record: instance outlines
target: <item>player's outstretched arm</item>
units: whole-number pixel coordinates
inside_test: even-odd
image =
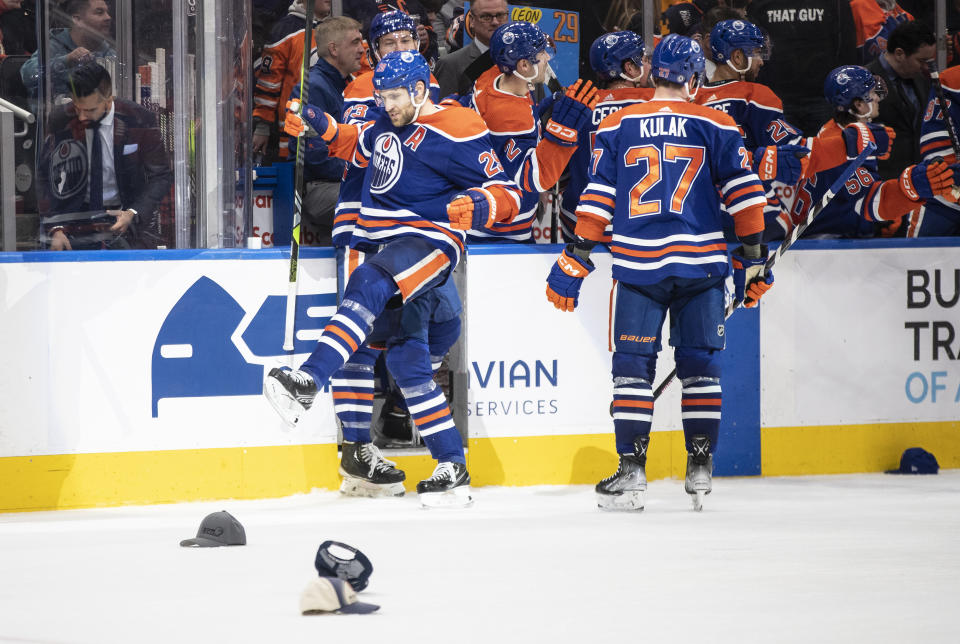
[[[867,143],[874,143],[877,147],[876,157],[882,159],[888,158],[896,135],[892,128],[872,123],[859,123],[846,126],[838,134],[835,130],[823,133],[816,137],[810,139],[810,148],[809,163],[803,174],[803,178],[808,178],[820,172],[840,166],[857,157],[866,147]]]
[[[330,115],[319,108],[309,104],[304,105],[299,101],[294,99],[287,102],[287,112],[284,124],[284,131],[289,135],[297,137],[306,136],[319,136],[328,146],[330,155],[349,161],[353,156],[359,137],[360,127],[353,124],[340,124]]]
[[[592,117],[593,110],[597,102],[597,91],[590,81],[577,80],[554,104],[551,119],[547,122],[542,139],[536,146],[534,154],[527,157],[518,175],[528,184],[527,177],[535,178],[531,187],[535,191],[542,192],[550,189],[559,179],[578,145],[584,143],[578,140],[578,134]]]
[[[886,224],[898,225],[903,216],[916,209],[927,199],[940,198],[956,203],[960,194],[955,188],[960,182],[960,164],[951,165],[941,159],[935,159],[906,167],[899,178],[873,184],[866,197],[861,202],[861,215],[869,221]]]

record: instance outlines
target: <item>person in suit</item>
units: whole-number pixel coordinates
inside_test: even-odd
[[[866,66],[868,70],[883,78],[888,88],[887,96],[879,103],[879,114],[876,120],[894,129],[896,136],[889,159],[879,161],[879,172],[882,180],[897,177],[905,167],[914,163],[920,158],[920,145],[921,127],[930,88],[928,61],[936,56],[936,41],[933,32],[923,22],[909,21],[899,25],[891,32],[886,52]]]
[[[454,93],[464,96],[470,91],[476,78],[494,64],[488,53],[490,38],[499,26],[508,22],[510,17],[506,0],[474,0],[467,14],[467,30],[472,39],[470,44],[440,58],[433,71],[440,87],[440,96],[444,97]],[[467,73],[468,68],[479,59],[483,55],[490,61],[473,76]]]
[[[97,63],[87,63],[74,68],[69,75],[72,103],[44,142],[38,163],[38,188],[41,192],[41,244],[52,250],[123,248],[143,247],[149,245],[138,233],[150,223],[160,202],[169,194],[173,176],[168,156],[164,148],[154,114],[134,103],[113,97],[111,77],[105,68]]]

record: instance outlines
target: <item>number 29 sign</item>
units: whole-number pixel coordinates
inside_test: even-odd
[[[556,54],[550,65],[562,86],[568,86],[577,80],[579,73],[579,55],[580,33],[579,13],[574,11],[524,6],[507,5],[511,22],[524,21],[536,24],[550,39],[556,48]],[[470,42],[469,34],[464,35],[464,46]],[[470,3],[465,3],[465,11],[469,11]]]

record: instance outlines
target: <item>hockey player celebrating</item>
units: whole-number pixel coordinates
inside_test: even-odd
[[[593,146],[591,142],[598,125],[604,117],[629,105],[645,102],[653,96],[653,90],[649,85],[649,60],[645,58],[645,47],[643,39],[633,31],[619,31],[600,35],[591,46],[589,58],[591,66],[598,78],[598,101],[593,110],[592,118],[582,125],[577,135],[578,145],[570,160],[568,167],[569,178],[561,197],[560,227],[564,241],[568,243],[575,241],[576,209],[582,192],[587,183],[588,167]],[[608,233],[603,241],[610,242]]]
[[[501,168],[485,125],[471,109],[435,106],[428,95],[430,73],[426,62],[418,53],[406,51],[387,54],[374,69],[374,85],[383,103],[384,115],[363,125],[338,124],[334,118],[308,105],[288,113],[286,131],[301,135],[309,129],[327,141],[332,154],[365,168],[361,210],[350,247],[376,254],[352,271],[338,309],[324,330],[312,355],[296,370],[280,368],[269,371],[264,394],[286,422],[294,426],[311,405],[317,393],[365,341],[376,319],[388,308],[400,308],[400,334],[390,340],[386,364],[397,381],[424,442],[438,463],[432,475],[416,485],[424,505],[469,504],[472,500],[462,444],[442,391],[433,383],[427,332],[431,309],[423,298],[448,280],[464,249],[464,229],[508,221],[519,211],[519,192]]]
[[[792,230],[793,220],[778,196],[773,181],[792,186],[803,178],[834,167],[845,165],[849,157],[855,157],[865,144],[860,137],[866,137],[878,145],[878,156],[887,155],[894,136],[892,130],[879,125],[868,126],[868,131],[826,131],[816,138],[806,138],[783,118],[782,101],[767,86],[754,82],[770,50],[770,43],[758,27],[745,20],[731,19],[716,23],[710,34],[711,55],[716,65],[715,72],[698,96],[698,102],[729,114],[740,127],[748,150],[752,153],[752,167],[764,183],[768,200],[765,210],[765,241],[782,239]]]
[[[614,287],[611,324],[614,428],[619,462],[618,471],[595,486],[600,508],[642,510],[647,483],[645,470],[653,410],[653,385],[662,327],[668,310],[671,318],[670,338],[682,387],[682,422],[688,456],[685,487],[697,510],[712,486],[712,455],[717,446],[721,404],[720,350],[724,347],[724,280],[729,271],[718,192],[734,222],[742,246],[733,251],[734,280],[737,298],[752,307],[773,283],[773,274],[765,274],[766,248],[762,245],[764,190],[752,168],[737,125],[727,114],[688,102],[695,97],[705,69],[701,46],[689,38],[671,33],[653,50],[651,74],[656,88],[652,101],[627,107],[603,119],[597,130],[589,178],[577,211],[576,243],[568,244],[547,278],[547,297],[559,310],[574,311],[583,280],[594,268],[588,254],[611,223]]]
[[[531,94],[532,87],[545,81],[553,49],[543,31],[532,23],[520,21],[503,25],[496,30],[490,40],[490,53],[500,73],[488,80],[486,76],[479,78],[474,87],[472,104],[487,124],[506,172],[524,190],[520,214],[508,224],[497,224],[490,230],[474,230],[468,235],[471,242],[496,241],[532,242],[532,230],[540,195],[555,184],[579,143],[578,131],[589,120],[596,101],[596,90],[590,82],[577,81],[554,103],[551,118],[542,132]]]
[[[905,215],[920,208],[926,201],[937,197],[956,202],[953,189],[957,182],[957,166],[950,166],[943,159],[937,158],[906,167],[898,178],[880,182],[876,158],[870,158],[809,226],[803,236],[858,237],[872,237],[879,233],[893,234]],[[819,136],[841,131],[845,135],[867,132],[866,127],[878,113],[878,106],[886,91],[883,80],[861,66],[846,65],[833,69],[824,82],[825,97],[835,109],[835,117],[824,125]],[[826,190],[845,168],[845,164],[837,168],[820,172],[799,184],[792,213],[795,223],[804,220],[810,208],[819,201]]]

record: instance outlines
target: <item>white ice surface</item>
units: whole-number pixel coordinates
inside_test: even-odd
[[[883,642],[960,643],[960,470],[932,476],[863,475],[785,478],[718,479],[702,513],[694,513],[680,481],[657,481],[650,485],[647,509],[638,515],[597,511],[590,486],[475,489],[476,506],[466,510],[420,510],[414,495],[401,499],[347,499],[328,492],[268,501],[240,501],[0,515],[0,642],[326,642],[348,644],[375,642],[527,642]],[[360,600],[382,604],[373,615],[300,616],[298,594],[312,575],[316,547],[328,537],[357,546],[370,557],[376,569]],[[246,547],[180,549],[179,540],[193,536],[206,513],[226,508],[244,524],[249,541]]]

